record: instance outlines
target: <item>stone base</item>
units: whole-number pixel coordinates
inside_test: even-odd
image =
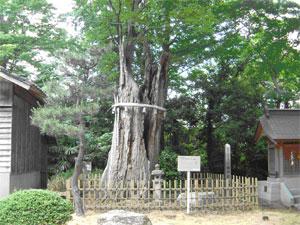
[[[101,215],[98,220],[97,223],[97,225],[152,225],[152,224],[148,217],[142,214],[137,213],[128,211],[120,210],[112,210],[108,212]]]
[[[276,205],[280,204],[280,186],[281,180],[278,178],[268,178],[268,180],[266,181],[259,181],[258,184],[258,189],[259,199],[262,205],[272,205],[276,206]]]
[[[269,178],[265,181],[259,181],[258,184],[258,192],[259,198],[261,205],[267,205],[273,207],[279,208],[284,206],[287,207],[291,207],[295,204],[299,202],[295,201],[297,200],[297,195],[300,190],[300,178],[295,177],[291,177],[273,178],[267,177]]]

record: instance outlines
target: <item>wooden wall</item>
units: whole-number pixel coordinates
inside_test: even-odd
[[[0,80],[0,173],[9,173],[11,169],[11,138],[12,118],[12,93],[13,85],[9,82],[4,81],[6,80]],[[1,182],[5,182],[7,181],[3,181]]]
[[[36,106],[34,97],[27,92],[15,86],[14,91],[13,109],[12,132],[12,166],[11,170],[12,174],[17,174],[28,173],[34,171],[41,171],[41,157],[42,145],[40,132],[38,128],[31,125],[30,116],[31,118],[31,109]]]
[[[40,135],[39,128],[31,125],[31,112],[32,108],[37,106],[37,99],[24,89],[10,82],[0,78],[0,176],[0,197],[8,195],[11,192],[19,189],[30,188],[46,188],[47,182],[47,154],[49,137]]]
[[[49,146],[51,141],[49,136],[43,135],[41,137],[42,148],[41,151],[41,188],[47,188],[48,174],[48,166],[47,168],[48,162],[48,157]]]

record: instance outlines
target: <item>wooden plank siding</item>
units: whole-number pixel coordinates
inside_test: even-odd
[[[9,82],[2,79],[0,79],[0,106],[3,107],[11,107],[12,105],[12,99],[13,87],[12,83]]]
[[[35,86],[15,77],[11,77],[0,73],[0,176],[0,198],[7,195],[15,190],[33,188],[46,188],[47,182],[47,155],[49,136],[44,137],[40,133],[39,128],[31,125],[31,120],[32,108],[37,106],[39,103],[43,104],[44,93]]]
[[[12,146],[12,174],[19,174],[26,173],[34,171],[41,171],[41,153],[42,147],[40,131],[37,127],[31,125],[30,117],[32,108],[33,108],[32,101],[27,101],[15,93],[14,97],[13,106],[12,135],[13,139]],[[25,97],[28,98],[28,95]]]
[[[0,172],[5,173],[10,172],[11,168],[11,140],[12,120],[12,94],[13,86],[11,83],[4,80],[0,80]]]
[[[49,143],[52,142],[48,140],[49,138],[48,136],[44,135],[42,135],[41,138],[41,158],[41,162],[40,160],[41,166],[41,188],[47,188],[48,174],[48,157],[47,157],[49,149]]]

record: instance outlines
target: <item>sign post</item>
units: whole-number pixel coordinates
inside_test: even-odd
[[[190,212],[190,171],[187,171],[187,214],[191,213]]]
[[[185,172],[187,172],[187,195],[186,193],[187,199],[187,214],[191,213],[190,212],[190,199],[191,201],[190,192],[190,178],[191,172],[199,172],[201,167],[201,161],[200,156],[178,156],[178,171]]]

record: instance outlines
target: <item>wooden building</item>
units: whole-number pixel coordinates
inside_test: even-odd
[[[8,75],[4,72],[0,72],[0,182],[0,198],[3,197],[16,190],[31,188],[42,188],[47,186],[47,154],[49,137],[42,135],[37,127],[31,125],[30,117],[32,108],[44,103],[44,93],[32,83],[19,77]]]
[[[300,109],[274,109],[265,111],[265,115],[260,118],[256,133],[256,141],[262,137],[268,142],[268,176],[267,181],[260,181],[260,197],[269,204],[278,203],[288,206],[294,206],[300,209]]]

